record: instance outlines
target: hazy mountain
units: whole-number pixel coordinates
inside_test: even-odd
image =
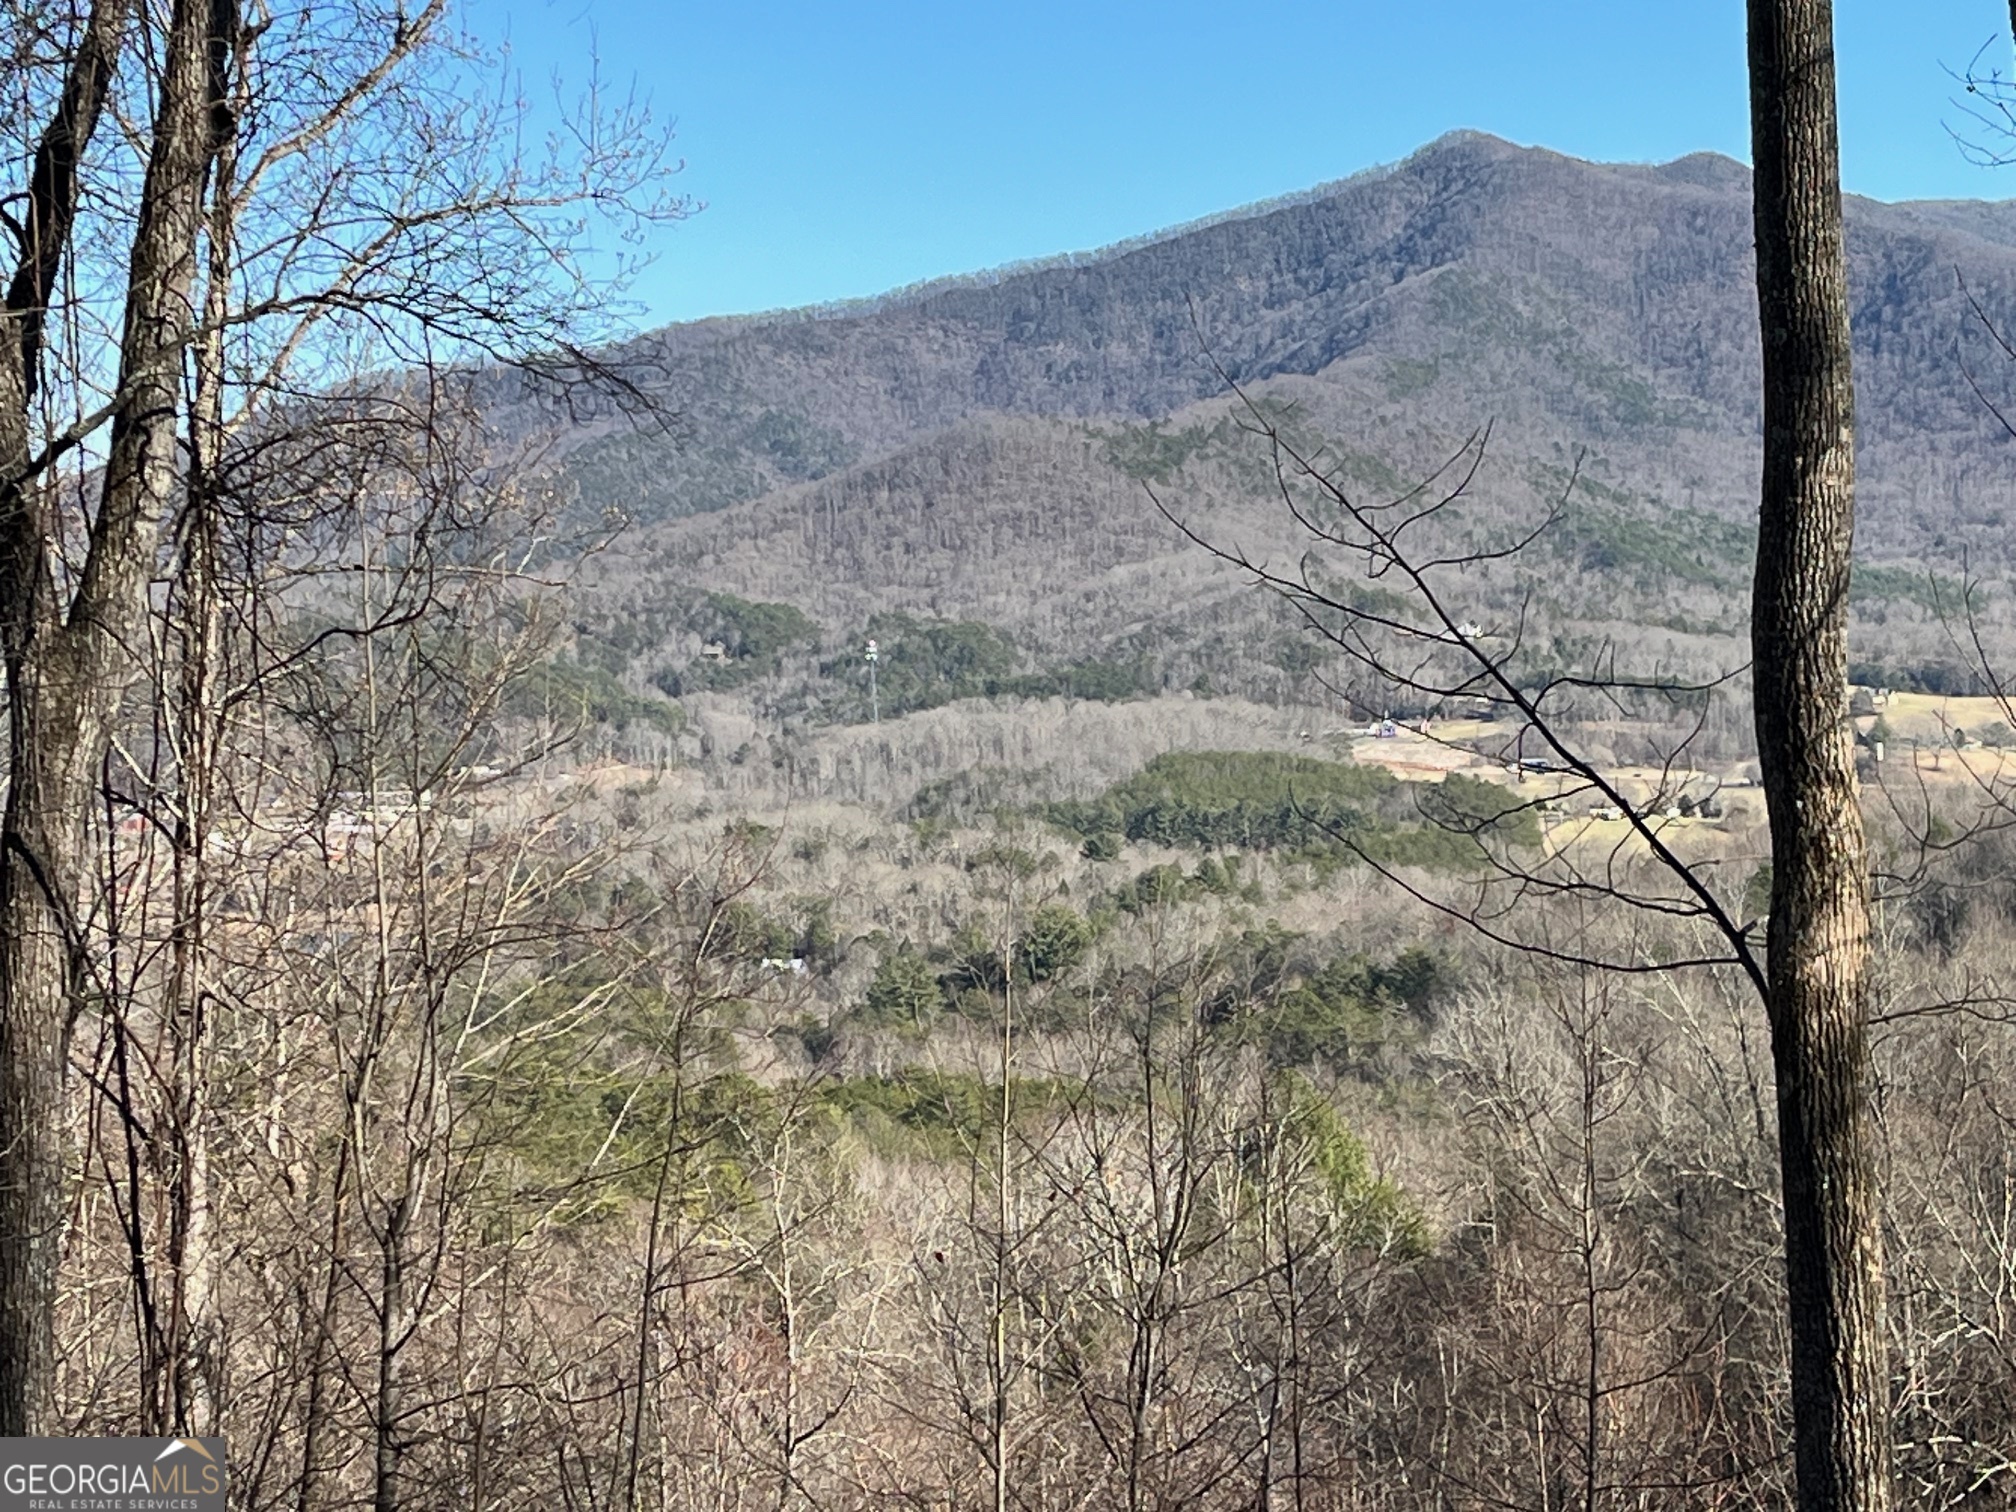
[[[1706,153],[1659,166],[1597,165],[1467,132],[1439,140],[1398,166],[1098,253],[925,286],[857,305],[674,327],[639,340],[627,353],[681,417],[669,435],[602,418],[571,434],[564,466],[588,506],[621,510],[641,527],[597,592],[598,613],[644,617],[655,635],[698,588],[795,604],[834,634],[851,633],[877,611],[981,619],[1010,632],[1037,661],[1098,654],[1162,656],[1170,677],[1255,656],[1223,654],[1223,637],[1277,621],[1171,530],[1142,487],[1155,481],[1177,509],[1257,543],[1287,547],[1206,352],[1264,400],[1291,403],[1366,488],[1399,484],[1486,419],[1496,424],[1483,497],[1518,512],[1557,487],[1575,448],[1593,453],[1576,513],[1546,551],[1581,570],[1567,618],[1693,635],[1739,632],[1745,520],[1752,508],[1759,408],[1747,169]],[[2016,334],[2016,204],[1848,204],[1862,459],[1862,555],[1895,570],[1865,575],[1865,603],[1924,641],[1925,570],[2003,569],[2014,454],[1988,403],[2016,393],[2015,370],[1971,308]],[[651,654],[676,663],[682,653],[671,630]]]

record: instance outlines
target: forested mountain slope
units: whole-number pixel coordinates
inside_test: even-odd
[[[1587,484],[1535,559],[1542,587],[1575,568],[1575,600],[1554,605],[1565,621],[1739,639],[1759,413],[1747,169],[1706,154],[1655,167],[1595,165],[1465,132],[1438,141],[1396,167],[1106,252],[925,287],[850,307],[678,326],[639,340],[622,354],[679,417],[663,430],[599,416],[563,438],[561,465],[584,507],[618,511],[636,525],[614,568],[600,573],[584,625],[615,616],[643,674],[678,664],[696,643],[685,607],[703,590],[797,604],[831,637],[853,636],[878,612],[979,620],[1006,632],[1036,661],[1153,655],[1173,682],[1211,661],[1259,665],[1270,621],[1169,526],[1147,495],[1257,550],[1289,550],[1292,538],[1266,504],[1265,460],[1236,428],[1218,364],[1312,435],[1328,437],[1355,487],[1399,488],[1481,423],[1493,422],[1493,460],[1479,484],[1483,510],[1526,519],[1558,492],[1572,454],[1588,449]],[[1989,400],[2016,392],[2011,366],[1974,310],[2016,333],[2016,207],[1983,203],[1880,204],[1856,199],[1849,208],[1862,464],[1862,540],[1864,613],[1883,616],[1887,640],[1931,652],[1931,573],[2002,570],[2013,458]]]

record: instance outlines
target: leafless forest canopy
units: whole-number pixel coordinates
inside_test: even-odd
[[[591,416],[560,440],[560,472],[584,516],[610,510],[635,524],[622,552],[590,566],[575,614],[592,652],[637,687],[677,680],[710,635],[705,594],[793,604],[817,625],[800,648],[857,648],[877,614],[907,613],[987,624],[1015,642],[1019,671],[1053,673],[1085,660],[1133,667],[1144,691],[1183,690],[1204,676],[1216,691],[1279,701],[1310,689],[1278,619],[1140,507],[1144,483],[1162,487],[1184,516],[1279,558],[1299,549],[1269,495],[1265,457],[1245,442],[1225,379],[1329,447],[1328,463],[1367,493],[1405,489],[1488,421],[1493,458],[1475,484],[1477,538],[1550,509],[1580,455],[1582,478],[1557,526],[1518,559],[1464,588],[1480,623],[1525,611],[1576,656],[1606,645],[1703,677],[1743,661],[1760,409],[1747,172],[1706,154],[1655,168],[1593,165],[1462,133],[1335,190],[1096,258],[926,289],[874,305],[672,328],[623,349],[676,414],[657,426]],[[1854,648],[1869,682],[1977,692],[1946,631],[1970,579],[1989,595],[2006,570],[2006,432],[1995,418],[2011,372],[1996,340],[2016,310],[2016,226],[2003,205],[1887,205],[1851,199],[1848,218],[1859,402],[1860,510]],[[789,679],[758,694],[782,718],[833,703],[834,689]]]
[[[51,1433],[221,1433],[243,1508],[510,1509],[1768,1509],[1792,1504],[1773,1056],[1735,937],[1759,944],[1772,890],[1745,665],[1760,419],[1747,173],[1721,158],[1603,167],[1461,134],[1381,173],[1103,255],[909,291],[869,305],[679,327],[610,345],[578,280],[538,319],[502,288],[578,232],[571,207],[660,182],[648,151],[474,191],[508,122],[459,114],[439,84],[394,85],[439,9],[350,32],[234,32],[245,151],[208,160],[185,293],[213,316],[176,359],[174,445],[99,758],[81,764],[74,876],[44,893],[64,974],[60,1096],[41,1138],[59,1163]],[[2016,370],[2016,208],[1849,203],[1863,489],[1850,704],[1876,871],[1875,1117],[1888,1254],[1895,1453],[1905,1506],[1990,1509],[2016,1501],[2016,842],[2011,839],[2009,452],[1994,408]],[[39,500],[48,592],[83,603],[110,455],[77,417],[118,403],[115,262],[83,259],[44,358],[75,413],[44,415],[7,498]],[[369,97],[424,134],[390,167],[362,128],[332,195],[290,145]],[[49,24],[6,128],[18,180],[81,43]],[[1412,578],[1352,542],[1355,501],[1407,511]],[[115,228],[145,173],[129,142],[89,183],[85,209]],[[13,692],[36,672],[48,613],[8,642]],[[15,701],[6,780],[18,792],[38,740]],[[152,78],[135,72],[111,103],[140,120]],[[325,250],[304,254],[282,228],[319,214]],[[284,193],[244,172],[266,144]]]

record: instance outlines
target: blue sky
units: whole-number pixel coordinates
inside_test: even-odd
[[[661,238],[656,261],[633,291],[642,325],[873,294],[922,279],[1100,245],[1391,162],[1450,129],[1468,127],[1590,158],[1652,162],[1703,149],[1748,156],[1741,0],[1493,0],[1275,0],[1255,6],[1123,0],[868,0],[822,5],[803,0],[469,0],[463,17],[485,39],[509,42],[512,65],[535,97],[584,84],[597,57],[606,83],[637,86],[677,128],[684,190],[707,208]],[[1986,62],[2009,72],[2006,0],[1836,0],[1845,184],[1877,198],[2016,197],[2016,170],[1969,164],[1951,134],[1968,126],[1954,78],[1987,43]]]

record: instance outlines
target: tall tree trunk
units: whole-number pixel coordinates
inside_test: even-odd
[[[32,1433],[46,1421],[54,1372],[54,1285],[61,1214],[61,1164],[56,1132],[62,1098],[67,994],[76,954],[67,906],[81,849],[83,789],[70,726],[44,712],[75,699],[79,681],[63,656],[50,560],[52,491],[36,473],[32,411],[42,369],[47,309],[75,227],[80,165],[99,121],[128,22],[128,0],[97,0],[88,15],[54,112],[36,148],[22,220],[21,252],[0,317],[0,659],[5,666],[9,765],[4,813],[0,813],[0,1436]]]
[[[222,1385],[210,1202],[210,987],[208,979],[211,843],[218,804],[223,740],[220,553],[226,374],[225,329],[231,309],[235,248],[237,121],[243,107],[244,37],[237,0],[211,0],[212,71],[208,107],[212,189],[207,214],[207,264],[202,327],[191,347],[186,503],[182,515],[171,621],[179,663],[174,702],[178,800],[172,836],[173,876],[170,970],[164,1007],[168,1112],[160,1138],[167,1212],[164,1258],[168,1284],[168,1418],[160,1433],[216,1433]]]
[[[388,1207],[381,1247],[381,1291],[379,1301],[375,1399],[373,1417],[374,1465],[373,1512],[399,1512],[402,1495],[401,1476],[405,1445],[403,1420],[405,1409],[404,1378],[400,1353],[411,1332],[407,1286],[405,1242],[412,1211],[411,1192],[402,1192]]]
[[[0,621],[4,621],[12,767],[0,832],[0,1436],[44,1433],[53,1429],[54,1321],[64,1189],[63,1105],[68,1036],[85,960],[73,909],[81,886],[87,801],[123,688],[133,676],[161,515],[176,484],[182,349],[193,326],[191,299],[211,142],[219,27],[228,11],[210,0],[176,0],[171,14],[129,268],[115,404],[99,495],[83,566],[67,607],[57,603],[53,531],[37,484],[16,482],[0,500]],[[125,23],[121,8],[104,54],[107,73]],[[9,405],[32,384],[32,368],[0,396]],[[26,443],[24,422],[5,442],[9,453]]]
[[[1883,1509],[1891,1503],[1889,1401],[1880,1232],[1866,1112],[1869,915],[1866,844],[1857,796],[1846,694],[1846,616],[1853,520],[1853,398],[1829,0],[1750,0],[1748,11],[1758,289],[1763,345],[1764,449],[1752,631],[1756,729],[1773,844],[1766,999],[1776,1068],[1791,1350],[1797,1501],[1804,1512]]]

